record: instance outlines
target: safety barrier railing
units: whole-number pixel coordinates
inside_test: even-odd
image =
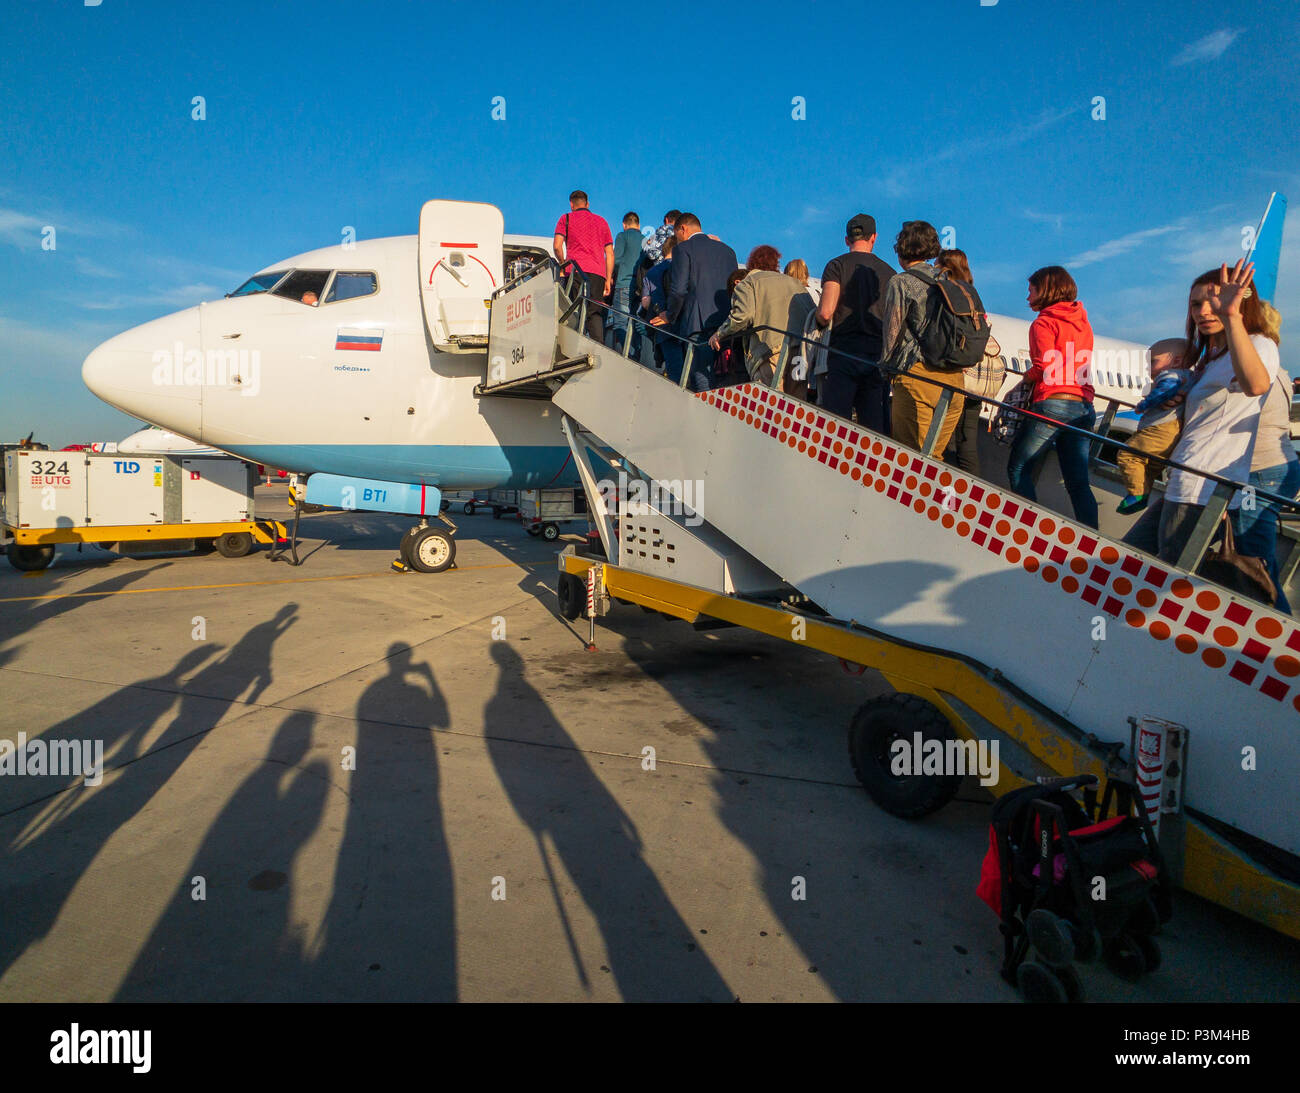
[[[1053,428],[1090,438],[1090,464],[1104,445],[1129,452],[1163,468],[1181,470],[1214,484],[1214,488],[1177,560],[1173,564],[1188,572],[1194,572],[1199,566],[1220,525],[1234,494],[1240,490],[1250,489],[1256,501],[1262,498],[1293,514],[1300,514],[1300,502],[1164,457],[1155,456],[1098,431],[1071,425],[1024,407],[1012,407],[998,399],[971,393],[963,386],[957,386],[913,373],[914,377],[942,389],[933,411],[929,429],[920,449],[923,454],[932,457],[954,394],[1051,424]],[[776,390],[783,379],[790,340],[821,346],[820,341],[769,326],[758,326],[747,329],[784,334],[786,339],[771,387]],[[903,370],[837,350],[837,355],[857,362],[876,366],[887,375],[911,374]],[[1115,415],[1109,408],[1100,427],[1108,429]],[[1116,398],[1113,402],[1134,406]]]
[[[1093,464],[1103,447],[1129,452],[1161,468],[1181,470],[1212,483],[1214,488],[1179,556],[1172,564],[1189,573],[1196,571],[1214,537],[1236,492],[1251,489],[1255,498],[1278,506],[1280,520],[1300,520],[1300,502],[1165,457],[1155,456],[1107,434],[1119,406],[1134,408],[1136,404],[1108,396],[1108,406],[1096,429],[1086,429],[1065,423],[1025,407],[1013,407],[998,399],[969,392],[965,387],[914,374],[916,378],[941,389],[920,452],[932,458],[954,395],[978,400],[981,404],[1018,413],[1026,419],[1045,421],[1055,429],[1089,438],[1089,463]],[[588,297],[586,280],[579,272],[560,280],[569,302],[559,321],[566,322],[577,313],[578,322],[569,324],[583,333],[590,305],[617,319],[622,328],[622,347],[613,347],[629,360],[636,331],[661,342],[671,340],[685,347],[681,376],[676,380],[660,377],[688,389],[698,347],[704,343],[677,334],[627,311]],[[779,333],[785,338],[774,376],[764,385],[780,392],[792,342],[821,347],[821,341],[777,327],[764,325],[745,328],[740,334],[764,332]],[[877,367],[889,377],[907,372],[842,350],[835,351],[840,358]],[[551,263],[557,272],[573,263]]]

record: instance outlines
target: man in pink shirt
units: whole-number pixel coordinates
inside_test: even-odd
[[[600,342],[604,341],[603,309],[598,304],[604,303],[612,290],[615,258],[612,234],[606,221],[589,210],[587,193],[576,189],[570,196],[570,212],[562,216],[556,224],[553,248],[556,258],[562,264],[570,260],[582,271],[587,284],[589,300],[587,324],[587,335]]]

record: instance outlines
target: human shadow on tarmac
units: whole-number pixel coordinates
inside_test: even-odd
[[[36,626],[95,601],[101,596],[110,595],[170,565],[165,562],[147,567],[137,566],[115,574],[89,588],[66,594],[60,592],[60,582],[84,573],[84,569],[61,568],[44,571],[38,579],[19,582],[6,580],[0,586],[0,597],[11,601],[0,605],[0,643],[8,642]]]
[[[842,1000],[895,1000],[910,989],[914,946],[931,939],[915,925],[930,916],[943,891],[925,871],[926,850],[911,825],[879,811],[864,794],[852,788],[828,791],[815,777],[822,770],[853,783],[844,736],[855,706],[887,688],[873,672],[863,680],[843,675],[833,658],[742,630],[721,631],[713,641],[679,623],[663,622],[616,608],[606,625],[624,635],[624,652],[664,689],[699,728],[699,743],[716,768],[712,778],[718,818],[755,860],[755,882],[776,923],[768,928],[791,940],[827,989]],[[880,566],[881,616],[902,606],[899,576]],[[813,785],[756,778],[747,772],[814,777]],[[926,566],[923,581],[938,582],[951,575],[948,567]],[[806,899],[792,899],[792,878],[805,877]],[[656,743],[661,757],[673,755],[674,737],[666,736]],[[899,886],[917,891],[915,900],[900,899]]]
[[[538,850],[557,904],[561,901],[549,856],[553,851],[595,918],[604,941],[611,972],[625,1001],[730,1001],[735,997],[671,902],[643,855],[643,847],[636,827],[594,771],[540,694],[526,681],[524,660],[504,641],[494,641],[489,649],[500,670],[496,690],[484,711],[488,751],[511,804],[537,840]],[[586,986],[593,969],[581,957],[564,911],[559,910],[580,981]]]
[[[311,746],[314,714],[298,710],[283,720],[264,758],[228,799],[181,877],[171,901],[118,990],[117,1001],[220,1001],[303,1000],[306,936],[292,925],[294,859],[319,825],[330,789],[331,765],[323,758],[305,761]],[[196,899],[196,878],[202,878],[203,899]]]
[[[388,673],[367,686],[358,701],[355,769],[350,773],[348,811],[335,874],[334,889],[315,950],[313,978],[317,998],[393,1000],[455,1000],[458,994],[453,873],[441,803],[436,730],[449,726],[448,706],[428,662],[413,663],[411,646],[397,642],[388,649]]]
[[[108,841],[145,808],[246,690],[258,695],[269,680],[272,645],[290,623],[296,603],[283,607],[276,617],[249,629],[239,642],[184,683],[183,678],[218,651],[211,643],[190,651],[168,672],[122,688],[40,735],[47,740],[102,738],[107,771],[121,770],[93,788],[80,781],[45,779],[45,792],[22,786],[23,803],[15,803],[0,820],[7,832],[0,846],[0,902],[7,910],[0,918],[0,977],[33,942],[46,936],[70,894]],[[146,748],[143,743],[180,700],[174,718]],[[53,792],[40,814],[27,807]]]

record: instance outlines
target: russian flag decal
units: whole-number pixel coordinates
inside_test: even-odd
[[[340,328],[337,332],[335,346],[335,350],[358,351],[380,351],[382,347],[383,335],[383,330],[348,328]]]

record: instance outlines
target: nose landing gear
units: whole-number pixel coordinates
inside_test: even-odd
[[[455,531],[457,527],[442,513],[436,517],[450,530],[430,526],[427,518],[421,520],[420,524],[408,530],[400,542],[398,558],[394,560],[393,567],[397,571],[413,570],[424,573],[442,572],[454,566],[456,551]]]

